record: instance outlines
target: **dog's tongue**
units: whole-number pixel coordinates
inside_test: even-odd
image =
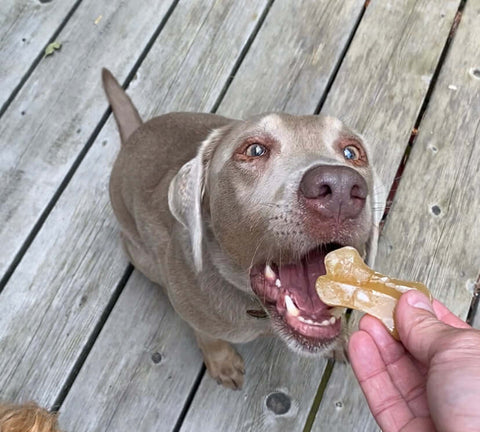
[[[288,291],[294,299],[296,305],[302,313],[312,316],[316,316],[315,312],[320,312],[325,310],[326,306],[319,298],[315,289],[315,283],[318,277],[325,274],[324,258],[325,254],[320,251],[316,251],[309,254],[296,264],[287,264],[279,267],[279,274],[282,287]]]

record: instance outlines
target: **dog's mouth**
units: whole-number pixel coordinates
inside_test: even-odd
[[[270,315],[274,325],[287,337],[293,337],[304,348],[308,351],[314,352],[329,345],[340,335],[341,327],[341,318],[331,314],[336,311],[322,302],[315,291],[315,283],[318,277],[325,274],[324,258],[327,253],[343,246],[336,243],[330,243],[311,250],[298,261],[291,263],[266,263],[258,265],[252,268],[250,274],[252,288]]]

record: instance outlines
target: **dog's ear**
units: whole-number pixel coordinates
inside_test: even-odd
[[[373,222],[373,226],[367,243],[366,260],[367,265],[373,268],[377,252],[380,229],[380,225],[385,209],[387,196],[385,188],[380,178],[374,170],[373,175],[373,187],[372,200]]]
[[[168,202],[170,210],[175,218],[188,230],[191,244],[194,264],[197,272],[202,271],[202,242],[203,232],[202,209],[202,201],[205,191],[205,183],[211,157],[215,148],[224,134],[224,129],[219,129],[213,131],[201,145],[195,158],[184,164],[172,180],[169,186],[168,197]]]

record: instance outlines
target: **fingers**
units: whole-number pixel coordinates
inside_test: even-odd
[[[438,319],[451,326],[458,328],[470,328],[472,327],[463,321],[454,314],[445,306],[440,302],[434,298],[433,303],[433,308],[436,315]]]
[[[370,316],[366,315],[359,324],[360,329],[369,333],[375,343],[393,383],[402,397],[409,407],[414,416],[429,416],[429,411],[427,401],[425,384],[426,380],[423,368],[420,370],[417,364],[405,350],[402,344],[394,339],[379,320]]]
[[[384,362],[376,344],[369,333],[360,329],[352,335],[349,342],[349,355],[352,367],[364,393],[371,411],[382,430],[387,431],[400,431],[402,427],[410,423],[414,419],[414,415],[394,384]]]
[[[428,298],[423,294],[417,291],[411,290],[402,295],[399,300],[395,312],[395,320],[402,343],[411,354],[424,365],[429,365],[431,359],[437,350],[442,339],[449,336],[451,332],[458,331],[443,322],[438,320],[433,307]],[[443,318],[452,321],[456,322],[444,309],[438,301],[436,307]]]

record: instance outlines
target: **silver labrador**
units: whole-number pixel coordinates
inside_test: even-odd
[[[327,252],[344,245],[355,246],[372,265],[376,249],[379,221],[383,208],[383,193],[370,164],[362,138],[335,118],[322,116],[296,116],[279,113],[264,114],[244,120],[234,120],[217,115],[197,113],[173,113],[160,116],[143,123],[135,107],[109,71],[103,69],[103,83],[119,129],[122,145],[111,175],[110,188],[112,206],[120,224],[124,247],[132,263],[151,280],[165,287],[174,309],[193,328],[209,372],[217,381],[230,388],[241,388],[245,368],[242,359],[231,344],[247,342],[261,335],[276,334],[299,353],[329,354],[342,351],[345,343],[345,319],[332,315],[332,310],[319,300],[314,288],[315,279],[324,272],[323,257]]]

